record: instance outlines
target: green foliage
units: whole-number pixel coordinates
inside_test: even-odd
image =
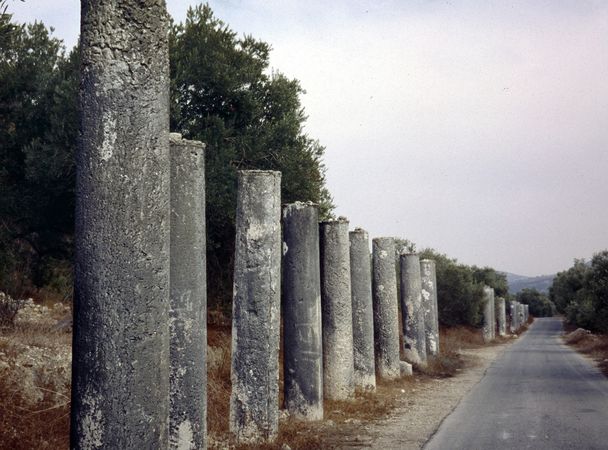
[[[24,305],[25,301],[22,299],[14,299],[9,296],[5,294],[0,292],[0,330],[3,328],[10,328],[14,326],[15,319],[19,311]]]
[[[442,324],[449,326],[463,325],[480,326],[482,318],[483,290],[483,283],[477,281],[474,276],[475,272],[473,268],[459,263],[453,259],[432,249],[426,249],[420,252],[420,259],[435,259],[436,267],[439,319]]]
[[[517,293],[516,300],[521,303],[529,305],[529,310],[530,314],[536,317],[549,317],[554,315],[556,311],[555,305],[549,300],[548,296],[540,292],[536,289],[532,289],[526,288]]]
[[[0,269],[0,282],[10,292],[16,293],[25,284],[39,284],[37,264],[45,258],[65,259],[70,257],[73,222],[73,196],[74,174],[73,152],[77,135],[78,52],[73,52],[66,58],[60,39],[52,38],[51,31],[39,22],[22,27],[13,26],[9,34],[2,34],[5,45],[0,48],[0,186],[3,194],[0,200],[0,241],[2,248],[0,259],[7,261]],[[14,271],[20,271],[20,276],[15,275]]]
[[[395,238],[395,247],[396,257],[397,263],[399,260],[399,256],[404,252],[410,252],[412,253],[416,251],[416,244],[408,239]]]
[[[173,26],[170,40],[172,129],[181,132],[185,137],[206,142],[207,206],[207,224],[209,256],[209,271],[216,276],[209,277],[210,298],[228,298],[231,286],[236,198],[236,170],[241,169],[259,169],[278,170],[282,172],[282,202],[311,201],[320,204],[321,217],[327,217],[332,209],[331,197],[325,187],[324,168],[321,159],[325,148],[304,134],[302,127],[306,119],[299,97],[303,92],[299,82],[276,72],[268,74],[270,46],[249,36],[241,38],[225,24],[214,16],[208,4],[189,9],[185,23]]]
[[[565,313],[567,320],[575,325],[595,331],[608,332],[608,251],[605,250],[594,255],[589,265],[583,260],[575,260],[574,265],[566,271],[558,273],[550,289],[550,298],[555,304],[558,311]]]
[[[589,267],[584,260],[579,259],[575,259],[572,267],[565,271],[558,273],[554,279],[552,284],[549,289],[549,298],[555,305],[558,312],[564,313],[569,304],[573,301],[577,294],[585,285]]]
[[[480,268],[476,266],[472,266],[473,278],[475,282],[484,285],[486,285],[494,289],[496,297],[506,297],[508,294],[508,285],[506,275],[498,272],[494,269],[489,267]]]
[[[207,4],[189,10],[185,23],[173,25],[170,35],[171,85],[171,127],[188,138],[206,142],[208,261],[210,300],[229,305],[231,296],[237,169],[272,169],[282,171],[282,201],[289,202],[298,200],[319,202],[322,218],[329,217],[333,207],[331,197],[325,186],[325,169],[322,163],[324,148],[304,133],[303,127],[306,117],[300,101],[303,91],[298,81],[268,71],[270,46],[249,36],[241,38],[214,15]],[[42,23],[19,26],[12,24],[10,15],[3,13],[5,2],[0,1],[0,134],[0,287],[14,294],[23,294],[24,287],[49,286],[63,296],[71,282],[75,169],[74,156],[78,133],[79,49],[75,49],[67,56],[62,45]]]

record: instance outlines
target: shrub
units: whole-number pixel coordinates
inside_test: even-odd
[[[0,328],[13,327],[17,314],[24,304],[24,300],[14,299],[8,295],[0,292]]]

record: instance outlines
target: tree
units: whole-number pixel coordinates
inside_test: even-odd
[[[595,254],[589,264],[583,260],[575,260],[573,266],[567,270],[557,274],[549,291],[551,300],[555,303],[558,311],[565,313],[567,320],[572,324],[595,331],[608,332],[608,251],[604,250]]]
[[[26,278],[26,283],[43,284],[54,275],[49,272],[55,261],[68,259],[71,254],[71,238],[73,226],[73,195],[74,173],[73,154],[77,133],[77,116],[78,55],[75,51],[66,59],[61,41],[51,36],[52,30],[37,22],[26,26],[10,26],[10,33],[2,33],[3,45],[0,49],[0,186],[3,194],[0,200],[0,260],[5,261],[0,270],[0,282],[14,293],[22,283],[14,278],[17,272]]]
[[[521,303],[529,305],[529,310],[530,314],[536,317],[549,317],[554,315],[555,311],[555,305],[549,300],[548,296],[535,289],[526,288],[517,293],[516,300]]]
[[[602,251],[594,255],[591,261],[591,266],[590,270],[587,274],[586,285],[586,290],[588,291],[593,311],[592,329],[603,332],[608,332],[608,251]]]
[[[298,81],[268,70],[270,46],[249,36],[241,38],[213,14],[209,5],[190,8],[185,24],[173,25],[170,36],[171,84],[171,127],[188,138],[206,142],[208,261],[210,300],[228,306],[231,300],[237,169],[272,169],[282,171],[282,201],[289,202],[297,200],[319,202],[322,217],[328,217],[333,207],[330,195],[325,186],[325,169],[322,162],[324,147],[303,132],[306,117],[299,98],[304,92]],[[73,226],[74,189],[74,157],[78,132],[79,49],[75,49],[67,56],[60,40],[52,37],[52,31],[39,22],[22,27],[12,24],[10,15],[2,13],[0,20],[0,193],[0,287],[18,295],[22,285],[32,288],[51,284],[63,291],[70,284]],[[0,0],[0,13],[5,2]]]
[[[324,148],[302,131],[306,117],[299,98],[303,91],[297,80],[289,79],[278,72],[268,73],[270,46],[249,36],[240,38],[225,24],[214,16],[208,4],[189,9],[185,23],[173,26],[170,41],[171,67],[171,127],[188,138],[206,142],[208,260],[210,298],[229,300],[231,287],[236,195],[236,170],[241,169],[269,169],[282,171],[282,202],[309,201],[319,203],[322,218],[328,216],[333,206],[325,182],[322,159]]]
[[[473,273],[473,278],[476,282],[493,288],[497,297],[506,297],[508,294],[508,285],[506,275],[498,272],[494,268],[486,267],[480,268],[474,265],[471,269]]]
[[[466,325],[477,326],[481,325],[483,298],[483,284],[475,281],[472,268],[468,266],[460,264],[455,260],[432,249],[426,249],[420,252],[420,259],[434,259],[436,266],[437,288],[439,316],[439,321],[446,326]]]
[[[552,284],[549,289],[549,298],[555,305],[558,311],[564,313],[569,304],[576,298],[578,292],[585,287],[587,275],[589,268],[588,264],[582,259],[575,259],[572,267],[565,271],[559,272],[554,279]]]

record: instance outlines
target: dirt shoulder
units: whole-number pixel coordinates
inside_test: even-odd
[[[580,353],[597,367],[608,377],[608,335],[604,334],[594,334],[587,330],[581,328],[575,329],[572,325],[564,324],[565,333],[563,337],[564,343],[570,346]]]
[[[461,351],[468,367],[460,371],[456,376],[449,378],[414,377],[409,383],[410,387],[404,386],[397,399],[397,406],[388,416],[369,421],[344,423],[330,431],[327,427],[321,435],[321,442],[324,447],[344,449],[362,448],[383,449],[397,448],[402,449],[420,449],[433,434],[447,415],[453,410],[468,391],[479,382],[492,362],[505,350],[508,344],[505,343],[491,346]]]

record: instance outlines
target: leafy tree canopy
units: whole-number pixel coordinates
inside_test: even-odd
[[[483,290],[483,284],[475,280],[473,268],[459,263],[454,259],[430,249],[426,249],[420,252],[420,259],[435,259],[436,267],[439,319],[442,324],[449,326],[462,325],[479,326],[482,318]]]
[[[299,200],[319,203],[322,216],[327,217],[334,206],[326,187],[322,159],[324,148],[315,140],[307,136],[303,129],[306,117],[299,98],[304,92],[298,81],[269,70],[270,45],[249,36],[240,37],[213,14],[208,4],[190,9],[184,24],[173,24],[170,35],[171,87],[171,127],[188,138],[206,142],[208,259],[210,298],[228,305],[230,299],[236,194],[236,170],[250,168],[280,170],[282,174],[282,201],[289,202]],[[41,22],[19,27],[12,23],[10,15],[4,12],[0,19],[0,193],[0,287],[13,292],[12,284],[39,286],[51,283],[58,267],[70,266],[72,246],[74,193],[74,155],[78,132],[79,52],[77,48],[67,55],[61,43]],[[13,280],[15,274],[26,274],[26,280]]]
[[[608,251],[604,250],[594,255],[589,264],[582,260],[575,260],[573,266],[566,271],[558,273],[549,291],[550,298],[555,304],[558,311],[565,313],[567,320],[571,323],[595,331],[608,332]]]
[[[206,142],[207,206],[207,224],[210,270],[217,276],[209,278],[211,296],[229,297],[231,285],[236,197],[236,170],[241,169],[259,169],[278,170],[282,172],[282,202],[311,201],[319,203],[321,217],[328,217],[333,207],[331,198],[326,188],[322,160],[324,149],[317,141],[308,137],[303,130],[306,117],[299,98],[304,92],[297,80],[288,78],[278,72],[268,73],[270,46],[249,36],[240,37],[215,15],[207,4],[188,9],[185,23],[173,25],[170,42],[172,129],[181,132],[185,137]]]
[[[530,314],[536,317],[549,317],[554,315],[556,311],[555,306],[549,299],[548,296],[535,289],[526,288],[517,293],[516,300],[521,303],[529,305],[529,310]]]

